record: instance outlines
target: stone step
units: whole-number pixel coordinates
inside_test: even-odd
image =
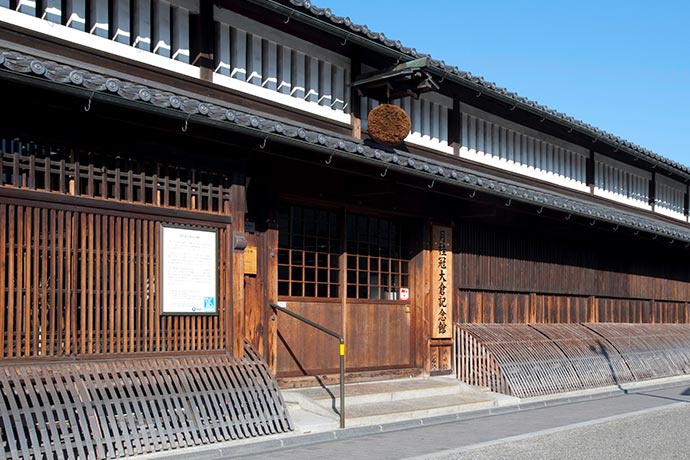
[[[390,423],[407,420],[445,415],[494,407],[496,402],[492,394],[484,393],[450,378],[414,378],[388,381],[348,384],[345,389],[346,395],[346,426],[351,427]],[[339,386],[284,390],[283,394],[294,422],[300,432],[314,432],[337,428],[339,416]]]
[[[462,388],[459,382],[453,379],[424,379],[414,378],[380,382],[373,382],[349,384],[345,385],[345,396],[346,404],[360,404],[393,401],[424,397],[442,396],[460,393]],[[330,386],[291,390],[283,390],[284,395],[293,392],[297,392],[314,402],[325,407],[339,407],[340,391],[339,386]]]
[[[494,407],[495,403],[492,398],[480,399],[473,396],[469,397],[465,395],[455,394],[443,396],[423,397],[377,403],[346,405],[346,426],[350,427],[371,425],[396,422],[406,420],[416,419],[439,416],[484,409]]]

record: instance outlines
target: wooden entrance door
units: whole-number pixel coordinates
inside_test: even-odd
[[[401,288],[408,289],[410,284],[408,253],[402,225],[390,219],[284,205],[281,214],[277,252],[278,296],[287,308],[343,335],[346,342],[346,366],[349,371],[407,368],[413,366],[412,325],[412,309],[408,300],[400,300]],[[292,318],[278,315],[276,336],[277,370],[279,375],[305,375],[336,372],[339,364],[338,343],[335,339]]]

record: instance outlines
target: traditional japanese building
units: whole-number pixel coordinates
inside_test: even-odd
[[[634,337],[688,344],[688,329],[657,329],[660,324],[690,322],[689,168],[427,56],[305,0],[0,0],[0,98],[3,108],[0,143],[0,385],[4,452],[13,459],[56,455],[106,458],[290,430],[291,424],[278,388],[310,375],[335,376],[340,365],[337,340],[279,310],[281,306],[344,336],[347,377],[359,379],[454,373],[474,384],[463,357],[491,372],[472,349],[499,352],[488,344],[528,330],[549,337],[549,324],[572,324],[571,335],[582,337]],[[686,372],[681,364],[665,373]]]

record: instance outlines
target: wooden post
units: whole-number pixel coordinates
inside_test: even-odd
[[[263,307],[269,310],[266,313],[267,323],[265,337],[265,352],[264,356],[271,371],[275,376],[277,368],[277,322],[273,312],[268,303],[277,301],[278,294],[277,271],[278,240],[279,234],[277,229],[273,228],[269,228],[266,233],[265,244],[265,262],[263,275],[265,282],[265,297]]]
[[[231,348],[233,356],[238,357],[243,355],[245,332],[244,289],[244,248],[239,243],[238,238],[244,238],[244,225],[246,202],[246,190],[244,182],[244,175],[236,175],[230,188],[230,204],[232,220],[232,230],[231,247],[232,255],[230,276],[232,277],[231,302],[232,307],[230,311],[232,318],[232,337]]]
[[[214,42],[215,26],[213,16],[213,2],[205,2],[201,1],[199,6],[200,8],[199,14],[194,14],[190,15],[190,28],[191,64],[200,68],[200,75],[202,79],[212,81],[215,64],[215,49]]]
[[[652,170],[651,177],[649,184],[649,195],[648,202],[651,207],[651,209],[654,213],[655,209],[656,193],[656,172]]]

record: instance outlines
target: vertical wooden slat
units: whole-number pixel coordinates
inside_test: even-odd
[[[81,293],[79,307],[79,312],[80,322],[75,324],[75,328],[80,332],[79,348],[74,352],[79,353],[87,353],[87,309],[87,297],[88,293],[87,284],[88,268],[87,266],[88,260],[87,237],[88,239],[87,224],[87,215],[81,212],[80,219],[80,237],[81,235],[80,245],[77,249],[77,254],[79,259],[81,276],[79,285]]]
[[[122,218],[118,217],[114,219],[115,227],[115,231],[114,240],[112,248],[114,255],[113,255],[115,274],[113,287],[113,291],[115,295],[114,302],[111,304],[113,309],[115,322],[112,323],[113,329],[113,351],[119,354],[122,350],[121,344],[122,322],[122,263]]]
[[[94,329],[94,297],[96,293],[95,289],[97,285],[93,282],[96,275],[94,271],[94,258],[97,257],[97,252],[94,251],[94,240],[96,235],[94,235],[94,214],[89,212],[87,222],[88,228],[81,231],[88,231],[88,247],[86,251],[87,263],[87,284],[81,288],[87,290],[87,305],[82,305],[82,309],[86,309],[87,323],[82,324],[82,329],[87,329],[87,341],[88,353],[91,354],[94,352],[94,335],[97,333],[98,323]]]
[[[6,342],[5,318],[8,311],[8,306],[5,299],[12,299],[9,291],[6,295],[6,278],[11,278],[11,269],[6,271],[6,257],[10,258],[11,265],[13,257],[13,250],[7,246],[8,233],[12,230],[7,224],[11,225],[10,217],[8,215],[8,206],[4,203],[0,203],[0,358],[5,358],[5,340]],[[0,168],[0,186],[1,184],[2,172]],[[0,165],[2,162],[2,156],[0,152]],[[7,285],[12,287],[12,284]]]
[[[122,250],[120,262],[118,269],[120,273],[120,281],[119,286],[121,286],[120,301],[121,308],[120,311],[122,328],[118,328],[122,337],[121,347],[120,351],[124,353],[129,352],[128,346],[129,342],[128,338],[129,334],[129,246],[129,218],[122,218],[122,238],[121,240]]]
[[[74,293],[72,289],[72,280],[74,280],[73,261],[72,251],[74,247],[73,241],[75,232],[73,232],[73,214],[70,212],[65,212],[65,223],[64,269],[63,274],[65,282],[64,297],[65,301],[64,310],[64,338],[65,348],[64,353],[69,356],[72,352],[72,345],[73,341],[72,334],[72,321],[73,299]]]
[[[135,311],[138,307],[135,303],[135,271],[136,273],[135,242],[137,233],[135,231],[135,219],[130,219],[128,231],[129,237],[129,247],[127,263],[129,274],[129,280],[127,290],[126,292],[129,292],[129,300],[128,304],[129,310],[128,331],[129,339],[129,352],[131,353],[136,351],[135,346],[135,337],[137,326],[135,323]]]
[[[64,319],[65,303],[65,236],[64,230],[65,226],[65,211],[53,212],[53,220],[52,225],[57,227],[57,231],[54,234],[54,239],[57,250],[53,252],[55,260],[55,264],[51,264],[56,281],[53,290],[55,294],[56,301],[54,301],[55,309],[54,315],[55,337],[55,356],[59,356],[63,354],[63,349],[61,345],[66,342],[64,334],[64,329],[65,323]]]
[[[102,220],[105,220],[105,216],[96,216],[94,232],[95,238],[95,264],[94,269],[95,275],[94,290],[92,294],[95,302],[92,306],[92,315],[94,315],[94,335],[91,341],[95,341],[93,352],[98,353],[102,353],[102,346],[104,339],[105,330],[101,315],[103,309],[107,304],[103,295],[105,291],[103,287],[104,257],[104,250],[102,244],[105,240],[104,238],[105,226],[101,226]]]
[[[10,312],[10,322],[11,328],[8,332],[8,345],[10,357],[18,357],[21,353],[21,321],[23,313],[23,306],[25,305],[23,299],[23,274],[24,246],[23,242],[24,234],[23,226],[24,222],[24,206],[17,206],[16,226],[16,272],[14,284],[9,284],[15,286],[15,300],[14,305],[17,310],[14,316],[14,307]]]
[[[121,288],[116,283],[116,263],[117,247],[116,242],[119,242],[119,233],[116,227],[116,218],[110,215],[108,225],[109,237],[108,242],[109,264],[107,271],[108,275],[108,293],[109,291],[108,303],[109,307],[108,312],[109,317],[108,322],[108,330],[107,351],[111,353],[117,352],[116,337],[116,293]]]
[[[40,288],[39,279],[41,268],[41,245],[40,241],[41,231],[41,210],[36,207],[33,211],[32,238],[29,240],[32,247],[32,275],[29,288],[31,293],[30,299],[30,305],[31,313],[29,323],[27,326],[27,337],[26,356],[38,356],[40,343],[39,338],[39,298]]]
[[[189,27],[189,11],[178,5],[173,8],[172,15],[172,29],[171,33],[172,51],[172,58],[183,63],[190,63],[190,47],[189,38],[190,34]]]

